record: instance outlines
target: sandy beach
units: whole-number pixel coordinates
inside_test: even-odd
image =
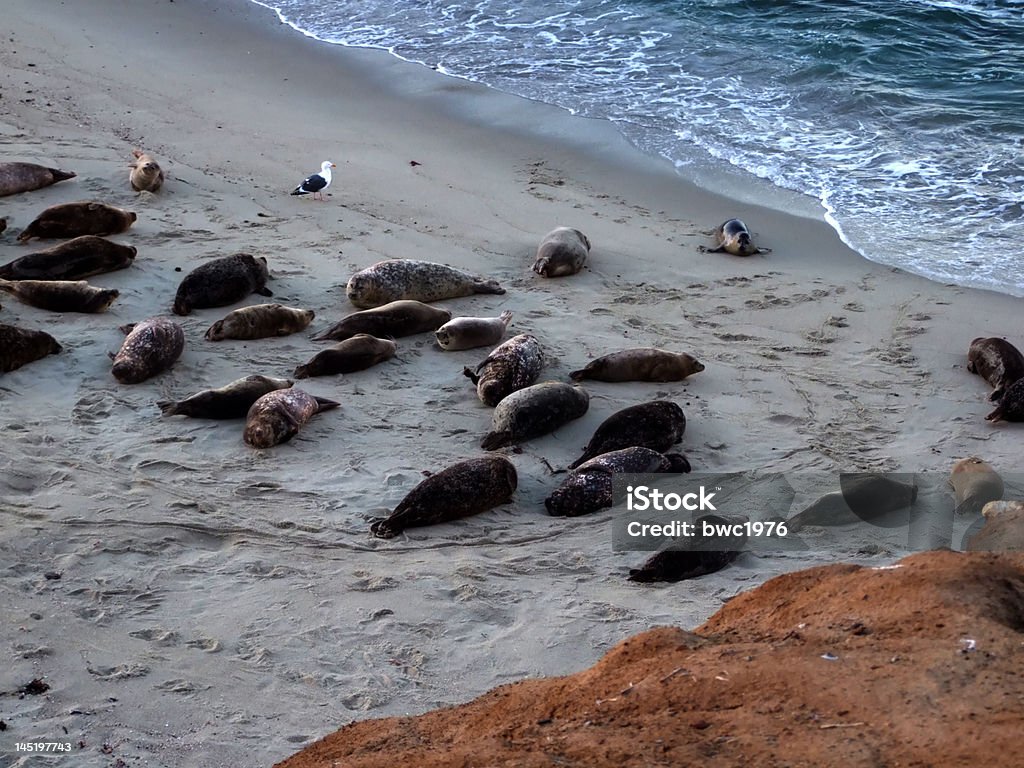
[[[7,41],[0,51],[0,126],[4,158],[76,171],[76,179],[0,200],[0,264],[53,243],[16,244],[15,237],[45,206],[93,198],[136,211],[139,221],[115,240],[139,249],[132,267],[89,280],[122,293],[106,314],[47,313],[0,293],[0,322],[49,332],[64,351],[0,377],[0,648],[8,662],[0,666],[0,765],[269,766],[347,723],[465,702],[503,683],[582,670],[623,639],[658,625],[694,629],[732,598],[776,575],[840,560],[887,566],[908,552],[897,545],[763,556],[746,554],[718,574],[675,585],[642,587],[624,579],[643,554],[612,551],[609,514],[567,520],[548,517],[542,501],[561,480],[548,469],[571,463],[601,420],[627,405],[665,397],[683,406],[688,422],[682,446],[695,471],[821,473],[857,470],[947,473],[957,459],[976,454],[1007,474],[1019,466],[1021,429],[987,422],[989,386],[964,368],[972,338],[1018,333],[1021,299],[933,282],[864,260],[845,246],[807,201],[755,187],[743,201],[691,186],[666,165],[637,153],[609,126],[443,76],[376,52],[344,49],[306,39],[245,0],[97,0],[85,3],[9,0],[3,11]],[[707,369],[679,384],[587,384],[591,408],[584,417],[507,455],[520,475],[514,502],[486,514],[384,541],[369,536],[369,522],[395,506],[428,472],[477,455],[492,418],[461,370],[484,359],[488,350],[442,352],[429,334],[400,339],[396,358],[364,372],[301,382],[303,390],[340,401],[284,446],[258,452],[242,443],[242,423],[163,418],[155,405],[256,373],[284,377],[323,347],[308,338],[354,310],[344,289],[351,273],[391,257],[442,262],[499,280],[508,292],[438,302],[458,316],[514,313],[510,333],[533,333],[547,352],[543,379],[560,380],[595,357],[631,346],[657,346],[696,355]],[[140,385],[122,386],[111,376],[109,357],[124,339],[117,326],[169,312],[179,280],[207,258],[239,252],[267,257],[275,300],[317,312],[309,332],[258,341],[205,342],[203,332],[232,308],[198,310],[184,319],[186,352],[170,371]],[[572,277],[547,281],[529,271],[539,239],[559,224],[579,228],[593,243],[587,270]],[[745,259],[699,251],[714,226],[736,215],[772,253]],[[128,185],[128,163],[136,146],[155,154],[169,177],[159,194],[134,193]],[[325,203],[287,194],[326,158],[338,165]],[[17,754],[14,744],[33,741],[71,742],[71,758]],[[43,696],[11,694],[34,678],[50,685]]]

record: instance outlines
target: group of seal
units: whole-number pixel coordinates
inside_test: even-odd
[[[998,403],[997,407],[984,418],[988,421],[1024,421],[1024,356],[1010,341],[997,337],[980,337],[974,339],[969,346],[967,370],[984,378],[993,388],[988,400]]]

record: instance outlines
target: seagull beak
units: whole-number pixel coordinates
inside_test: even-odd
[[[337,167],[336,165],[332,163],[330,167],[332,168],[336,168]]]

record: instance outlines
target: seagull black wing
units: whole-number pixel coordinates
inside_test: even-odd
[[[313,174],[304,180],[291,194],[294,195],[299,195],[319,192],[327,186],[327,180],[319,174]]]

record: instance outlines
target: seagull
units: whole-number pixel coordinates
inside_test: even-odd
[[[291,195],[303,195],[312,193],[315,200],[318,193],[321,200],[324,200],[323,191],[330,185],[332,178],[331,169],[337,166],[328,160],[322,163],[320,172],[311,175],[295,188]]]

